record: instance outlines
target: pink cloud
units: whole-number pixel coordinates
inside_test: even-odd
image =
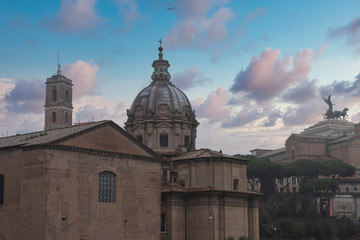
[[[53,19],[47,19],[43,21],[43,22],[47,28],[54,31],[67,32],[73,32],[87,30],[94,28],[104,21],[101,17],[97,16],[94,6],[97,0],[63,0],[61,3],[61,9],[58,11]]]
[[[232,20],[234,14],[230,8],[226,8],[222,6],[214,11],[210,15],[209,10],[217,7],[217,4],[224,4],[221,2],[206,0],[195,1],[189,0],[183,1],[175,1],[174,6],[176,6],[176,13],[178,14],[178,18],[175,27],[165,36],[164,43],[165,46],[171,48],[177,48],[191,45],[192,43],[202,47],[206,47],[215,42],[224,39],[227,35],[226,23]]]
[[[329,43],[325,43],[325,45],[324,43],[314,57],[315,58],[320,58],[324,53],[329,46]]]
[[[43,82],[39,79],[34,79],[30,81],[22,79],[16,82],[14,87],[5,94],[4,99],[6,106],[6,110],[16,113],[39,113],[43,112],[43,107],[45,95],[45,86]]]
[[[63,69],[64,75],[72,80],[74,85],[73,90],[73,96],[75,100],[84,96],[94,94],[97,86],[97,74],[100,68],[96,64],[90,63],[85,62],[81,60],[79,60],[72,64],[68,64],[64,65]]]
[[[259,7],[255,9],[256,10],[252,12],[247,14],[246,15],[243,20],[246,23],[248,23],[252,21],[256,18],[260,16],[265,14],[265,9],[261,7]]]
[[[206,118],[211,122],[216,122],[221,121],[229,117],[230,111],[226,105],[230,97],[230,95],[223,87],[219,87],[217,90],[210,93],[205,101],[202,104],[198,99],[196,103],[193,103],[198,118]],[[196,107],[195,104],[199,104]]]
[[[183,72],[175,73],[171,80],[173,84],[183,90],[187,90],[192,88],[198,85],[200,85],[204,84],[210,80],[204,77],[202,73],[199,70],[197,66],[193,66]]]
[[[261,101],[276,97],[289,87],[306,80],[311,69],[312,59],[312,49],[307,49],[300,51],[293,57],[284,57],[280,60],[280,50],[268,48],[261,53],[260,57],[254,56],[247,69],[240,71],[234,80],[234,83],[229,90],[234,93],[244,92],[250,98]]]
[[[234,14],[231,10],[230,8],[226,8],[222,7],[217,11],[208,19],[204,20],[203,26],[206,30],[206,34],[208,39],[212,42],[214,42],[222,39],[227,36],[227,30],[225,24],[225,23],[230,21],[233,18]]]
[[[346,39],[347,44],[355,49],[356,54],[360,54],[360,17],[357,17],[347,24],[341,27],[333,29],[334,28],[329,29],[328,33],[331,39],[332,38],[342,38]]]
[[[225,119],[222,123],[222,127],[229,128],[234,127],[243,126],[256,120],[264,116],[265,115],[261,110],[256,107],[247,105],[249,106],[243,106],[242,110],[234,117],[230,117]]]
[[[136,0],[114,0],[115,4],[116,2],[119,8],[119,12],[120,16],[124,19],[124,25],[121,31],[126,31],[132,28],[134,24],[137,20],[141,19],[142,16],[138,10],[138,4]]]

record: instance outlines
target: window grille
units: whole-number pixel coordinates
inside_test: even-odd
[[[116,176],[114,173],[107,171],[103,172],[102,171],[99,175],[99,202],[116,202]]]

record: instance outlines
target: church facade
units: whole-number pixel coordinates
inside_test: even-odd
[[[125,124],[126,130],[109,120],[72,125],[72,81],[63,76],[59,65],[57,74],[46,80],[45,126],[43,131],[0,138],[0,239],[79,239],[83,240],[110,239],[191,240],[193,239],[222,240],[231,236],[237,239],[243,236],[253,240],[259,240],[259,201],[262,195],[246,190],[246,174],[247,160],[228,155],[208,149],[196,149],[197,122],[195,114],[186,95],[171,83],[168,68],[170,64],[163,59],[162,46],[159,47],[159,57],[153,64],[152,83],[137,95],[131,107],[127,112],[129,118]]]

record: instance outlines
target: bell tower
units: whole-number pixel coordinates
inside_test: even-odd
[[[73,85],[71,80],[65,77],[62,73],[61,66],[58,62],[58,67],[57,74],[51,77],[46,79],[46,88],[45,111],[45,125],[44,129],[47,130],[59,128],[67,127],[72,125],[72,108],[73,110],[72,101],[72,87]]]

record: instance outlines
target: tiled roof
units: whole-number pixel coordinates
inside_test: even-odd
[[[50,130],[35,132],[24,134],[19,134],[12,136],[0,138],[0,148],[19,146],[28,146],[44,144],[50,143],[54,141],[59,140],[70,135],[75,134],[80,132],[103,124],[112,121],[106,120],[104,121],[94,122],[86,124],[73,126],[64,128]]]
[[[248,160],[234,156],[230,155],[224,154],[220,152],[208,149],[198,149],[200,150],[196,150],[189,152],[177,157],[171,158],[171,160],[185,160],[192,159],[211,158],[224,158],[228,159],[239,160],[248,161]]]
[[[17,147],[29,147],[41,145],[46,145],[50,144],[53,145],[66,139],[77,135],[78,134],[83,134],[87,132],[109,124],[112,126],[132,141],[154,157],[155,158],[160,159],[161,157],[149,148],[143,144],[139,142],[126,131],[111,120],[103,120],[105,121],[94,122],[83,124],[62,128],[43,131],[29,133],[27,134],[19,134],[12,136],[8,137],[0,138],[0,148]]]

